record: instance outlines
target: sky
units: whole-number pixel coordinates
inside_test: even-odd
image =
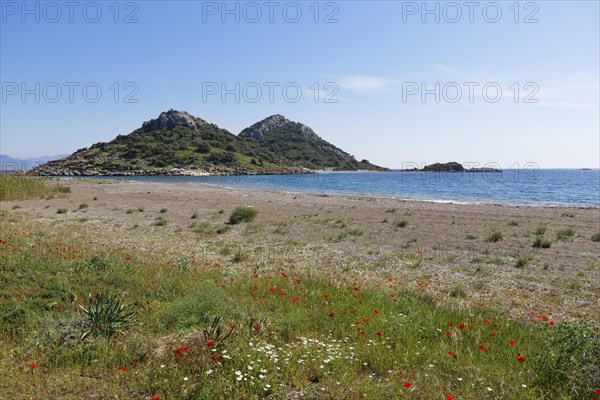
[[[600,168],[600,1],[459,1],[455,2],[369,1],[145,1],[49,2],[0,0],[0,153],[20,158],[68,153],[137,129],[142,123],[171,108],[188,112],[235,133],[266,117],[277,113],[310,126],[319,136],[361,159],[392,168],[455,161],[472,165],[518,168],[533,163],[542,168]]]

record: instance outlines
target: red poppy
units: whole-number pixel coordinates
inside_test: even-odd
[[[596,389],[595,393],[598,395],[600,395],[600,389]]]
[[[381,337],[383,335],[382,332],[379,331],[376,333],[378,337]]]
[[[515,341],[511,339],[511,340],[508,341],[511,346],[514,347],[515,345]]]
[[[215,345],[215,341],[213,340],[209,340],[207,343],[207,347],[211,347]]]
[[[64,308],[60,305],[58,305],[56,306],[57,310],[61,310]]]
[[[376,315],[380,313],[379,312],[378,310],[374,310],[374,314]]]
[[[454,326],[454,323],[453,322],[449,322],[449,326],[452,327]]]
[[[525,362],[526,359],[525,356],[524,356],[520,354],[519,354],[517,358],[517,361],[521,363]]]
[[[213,357],[215,361],[220,361],[223,359],[219,356],[215,356]]]
[[[488,350],[483,344],[479,344],[479,346],[478,347],[483,351],[487,353],[488,351]]]
[[[282,271],[281,276],[285,278],[286,276],[287,278],[287,275],[284,271],[283,273]]]
[[[260,325],[256,325],[252,328],[256,331],[260,331],[261,330],[261,326]]]
[[[332,310],[329,314],[330,316],[334,316],[334,312]]]
[[[29,367],[32,371],[33,370],[36,368],[36,365],[32,363],[29,365]]]
[[[448,395],[447,398],[447,400],[454,400],[454,397],[452,395]]]
[[[406,388],[410,388],[411,387],[411,383],[409,382],[404,382],[403,386]]]
[[[491,336],[494,337],[496,336],[496,333],[495,332],[491,332]]]
[[[134,366],[136,366],[138,363],[135,361],[133,361],[132,364]]]
[[[554,326],[555,325],[555,321],[550,321],[550,325]]]
[[[121,371],[125,371],[124,372],[128,370],[128,368],[127,367],[123,367],[122,366]]]
[[[364,317],[363,322],[368,323],[369,321],[369,319],[365,318]]]
[[[188,348],[187,347],[183,347],[180,349],[182,353],[186,353],[188,350]],[[214,341],[212,341],[213,343],[214,346]]]
[[[152,397],[152,400],[160,400],[159,396],[158,395],[154,395],[156,396]]]
[[[491,322],[487,319],[485,320],[484,321],[485,324],[489,324]]]
[[[171,333],[173,332],[173,329],[172,328],[168,328],[168,332]]]
[[[459,326],[460,329],[465,329],[466,327],[467,326],[463,323],[462,322]]]

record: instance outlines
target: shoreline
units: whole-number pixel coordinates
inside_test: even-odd
[[[138,178],[157,178],[153,176],[92,176],[82,177],[74,176],[72,177],[55,177],[55,179],[74,180],[84,180],[117,181],[126,181],[144,183],[155,183],[177,185],[195,185],[225,189],[230,190],[267,192],[272,194],[285,193],[297,195],[331,196],[342,197],[363,198],[382,199],[405,202],[409,202],[474,206],[510,207],[521,208],[564,209],[591,210],[600,210],[600,205],[596,206],[568,204],[548,204],[540,202],[539,204],[527,203],[510,203],[479,201],[468,201],[448,199],[406,198],[389,195],[385,195],[356,193],[338,193],[305,191],[277,190],[266,188],[253,188],[229,186],[223,184],[203,182],[165,182],[141,179]],[[212,175],[210,177],[230,178],[237,177],[241,175]],[[166,176],[163,178],[179,178],[183,179],[187,176]],[[253,175],[253,177],[268,176],[270,175]],[[359,173],[359,171],[352,171],[352,173]],[[377,171],[367,171],[370,172],[379,172]],[[243,177],[249,177],[244,174]]]

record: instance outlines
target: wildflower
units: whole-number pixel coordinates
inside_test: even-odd
[[[381,337],[383,335],[381,331],[379,331],[376,333],[378,337]]]
[[[186,381],[190,378],[187,377],[182,378],[185,380],[183,381]]]
[[[521,363],[525,362],[526,359],[525,356],[524,356],[520,354],[518,354],[517,360],[520,364]]]
[[[465,327],[466,327],[464,323],[461,323],[459,326],[460,329],[465,329]]]
[[[488,350],[483,344],[479,344],[479,346],[478,346],[482,351],[487,353],[488,351]]]
[[[285,278],[287,277],[287,274],[284,272],[283,273],[282,271],[281,276]]]
[[[129,369],[126,367],[121,367],[121,371],[125,372],[126,371]]]
[[[513,348],[515,345],[515,341],[511,339],[511,340],[508,341],[508,342]]]
[[[158,395],[154,395],[156,396],[152,397],[152,400],[160,400],[159,396]]]
[[[484,321],[485,324],[489,324],[491,322],[487,319],[485,320]]]
[[[138,363],[135,361],[133,361],[132,364],[134,366],[136,366]]]
[[[188,350],[188,348],[187,347],[183,347],[180,349],[182,353],[186,353]]]
[[[403,386],[406,388],[410,388],[411,387],[411,383],[409,382],[404,382]]]
[[[214,358],[213,356],[214,360],[218,362],[222,360],[223,359],[219,356],[214,356]]]
[[[57,305],[56,308],[57,310],[61,310],[64,308],[60,305]]]
[[[215,341],[213,340],[209,340],[207,343],[207,347],[213,347],[215,345]]]
[[[253,328],[255,331],[259,331],[261,330],[261,326],[260,325],[257,325],[253,326]]]
[[[334,312],[332,310],[329,314],[330,316],[334,316]]]
[[[496,336],[496,333],[495,332],[491,332],[491,336],[494,337]]]
[[[365,318],[364,317],[363,322],[368,323],[369,321],[369,319]]]
[[[600,389],[596,389],[595,393],[598,395],[600,395]]]
[[[452,327],[454,327],[454,323],[451,321],[450,323],[449,321],[449,326]]]
[[[174,332],[173,331],[173,330],[170,326],[168,329],[169,334],[170,333]]]
[[[29,367],[32,371],[33,370],[36,368],[36,365],[32,363],[29,365]]]
[[[452,395],[448,395],[447,398],[447,400],[454,400],[454,397]]]

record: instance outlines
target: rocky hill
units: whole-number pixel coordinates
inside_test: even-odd
[[[238,136],[254,140],[261,147],[284,158],[290,163],[314,170],[322,169],[345,170],[384,170],[386,169],[372,164],[366,160],[358,161],[354,157],[321,138],[309,127],[303,124],[291,121],[281,115],[275,114],[241,131]]]
[[[106,176],[152,175],[202,175],[310,173],[314,169],[328,168],[341,170],[380,169],[365,161],[359,163],[353,157],[320,138],[307,126],[290,121],[279,115],[268,118],[246,129],[238,136],[204,120],[180,111],[170,110],[160,114],[158,118],[143,123],[141,127],[127,135],[120,135],[110,142],[102,142],[79,150],[67,157],[46,163],[30,171],[31,175]]]

